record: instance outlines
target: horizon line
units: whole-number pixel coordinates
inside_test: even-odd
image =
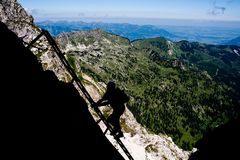
[[[174,26],[206,26],[225,27],[229,27],[240,28],[240,21],[234,20],[229,20],[227,21],[223,20],[219,20],[199,19],[183,19],[163,18],[125,18],[119,17],[115,18],[109,17],[80,17],[67,17],[69,18],[63,17],[57,17],[59,18],[53,17],[47,17],[49,18],[43,17],[34,17],[34,21],[37,22],[51,21],[54,22],[62,21],[69,22],[75,22],[96,23],[109,23],[122,24],[120,23],[139,25],[144,25],[163,26],[167,26],[165,25]]]

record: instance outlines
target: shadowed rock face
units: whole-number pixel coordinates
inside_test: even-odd
[[[34,55],[27,49],[23,45],[16,35],[8,29],[4,24],[0,22],[1,68],[1,94],[2,124],[2,136],[4,141],[2,144],[8,157],[31,158],[68,158],[75,157],[79,159],[123,159],[122,157],[112,145],[105,137],[99,127],[95,122],[88,110],[86,103],[72,84],[59,81],[52,71],[44,71]]]
[[[204,135],[203,138],[196,143],[196,147],[198,148],[198,151],[194,153],[190,156],[189,160],[213,160],[238,159],[239,155],[239,151],[238,146],[240,142],[240,119],[239,117],[236,119],[232,120],[225,124],[218,127]]]

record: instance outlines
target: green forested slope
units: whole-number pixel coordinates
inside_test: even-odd
[[[163,38],[157,38],[134,41],[132,43],[127,39],[98,30],[71,33],[64,33],[57,37],[58,42],[67,55],[76,71],[81,77],[81,71],[90,75],[97,81],[106,82],[111,79],[116,80],[119,85],[126,90],[131,97],[129,104],[129,108],[140,123],[153,132],[158,133],[165,133],[172,137],[174,142],[184,149],[191,149],[195,142],[201,138],[206,131],[219,125],[227,122],[228,120],[239,116],[239,84],[238,79],[240,79],[240,56],[236,53],[240,53],[240,48],[235,46],[217,46],[194,43],[183,41],[176,43],[171,42]]]

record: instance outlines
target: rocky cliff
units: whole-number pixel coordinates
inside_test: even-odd
[[[20,4],[15,0],[2,0],[0,4],[0,21],[6,24],[8,28],[12,31],[21,39],[25,46],[26,46],[35,38],[40,34],[41,30],[41,29],[34,24],[34,20],[32,16],[28,14]],[[38,58],[38,59],[41,63],[45,71],[46,70],[51,70],[55,72],[58,78],[64,81],[68,81],[70,80],[66,78],[70,76],[62,66],[59,59],[58,59],[46,40],[47,39],[43,37],[37,41],[31,49],[31,50]]]
[[[2,0],[0,4],[0,21],[6,24],[7,24],[8,28],[16,33],[18,36],[20,38],[27,43],[29,43],[32,39],[38,35],[40,30],[34,25],[33,21],[33,17],[27,14],[27,13],[17,1],[18,0]]]

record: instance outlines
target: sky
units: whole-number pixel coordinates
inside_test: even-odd
[[[40,20],[47,20],[60,19],[64,20],[75,19],[86,19],[90,18],[101,19],[169,19],[181,19],[202,20],[225,21],[240,21],[240,0],[17,0],[35,19]]]

